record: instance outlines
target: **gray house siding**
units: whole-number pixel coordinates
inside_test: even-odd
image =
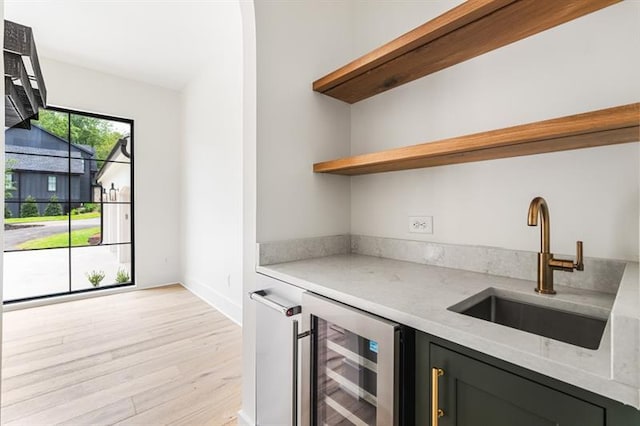
[[[5,155],[8,168],[12,169],[13,189],[10,197],[6,197],[6,207],[10,210],[12,217],[18,217],[20,213],[20,206],[28,196],[35,198],[38,203],[39,213],[43,213],[52,196],[56,195],[65,213],[83,203],[91,202],[91,187],[97,168],[93,148],[72,144],[33,125],[31,130],[11,128],[5,131]],[[49,191],[49,176],[56,176],[56,186],[55,191]],[[71,184],[69,188],[69,178]]]
[[[91,202],[85,190],[81,192],[82,176],[71,176],[71,196],[69,196],[69,175],[65,174],[25,172],[14,172],[14,189],[12,192],[12,197],[7,198],[8,205],[7,206],[11,212],[13,217],[18,217],[21,203],[29,196],[35,198],[38,204],[39,212],[43,213],[52,196],[56,195],[66,214],[72,208],[76,207],[82,202]],[[49,176],[56,176],[56,191],[48,191],[48,180]],[[84,198],[81,194],[85,191]],[[67,202],[72,203],[69,206]]]

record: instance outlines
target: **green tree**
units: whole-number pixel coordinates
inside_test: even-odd
[[[10,210],[5,203],[4,210],[4,218],[7,219],[11,218],[12,216],[12,214]]]
[[[32,123],[63,139],[68,141],[68,114],[44,109],[40,109],[38,116],[40,118],[36,121],[32,121]]]
[[[57,201],[59,201],[57,196],[53,195],[50,199],[50,201],[46,207],[44,212],[44,216],[61,216],[63,213],[61,204]]]
[[[115,129],[110,121],[93,117],[73,114],[70,115],[71,119],[70,128],[67,114],[45,109],[39,111],[39,120],[33,123],[63,139],[68,140],[68,133],[70,129],[71,143],[86,145],[93,147],[96,152],[96,158],[105,159],[112,149],[115,144],[123,135]]]
[[[111,123],[108,121],[92,117],[77,115],[71,115],[71,134],[73,142],[91,146],[96,150],[96,157],[105,160],[115,144],[123,135],[119,132],[113,130]]]
[[[39,212],[38,207],[35,200],[32,196],[28,196],[25,201],[21,206],[20,212],[20,216],[24,218],[29,217],[35,217],[40,216]]]

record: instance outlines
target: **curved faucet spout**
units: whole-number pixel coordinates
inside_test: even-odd
[[[550,222],[548,206],[545,200],[541,197],[536,197],[531,201],[528,212],[527,224],[530,226],[538,226],[538,217],[540,218],[541,238],[541,250],[538,254],[538,269],[537,273],[538,279],[535,291],[542,294],[555,294],[553,272],[556,270],[571,272],[575,269],[580,270],[584,270],[582,248],[582,241],[577,241],[577,261],[573,262],[572,260],[556,259],[550,251]]]
[[[527,222],[528,226],[538,226],[538,216],[540,216],[541,225],[541,253],[550,253],[550,222],[548,206],[543,197],[536,197],[531,201],[528,212],[528,218]]]

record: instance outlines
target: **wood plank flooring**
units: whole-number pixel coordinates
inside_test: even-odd
[[[174,285],[4,313],[1,421],[3,425],[47,425],[54,424],[77,425],[152,425],[165,424],[188,425],[219,425],[236,424],[236,413],[240,409],[241,365],[241,328],[179,285]]]

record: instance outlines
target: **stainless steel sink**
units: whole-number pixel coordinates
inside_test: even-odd
[[[449,309],[466,315],[538,335],[594,350],[599,348],[601,339],[608,320],[582,314],[509,299],[494,294],[490,294],[470,306],[464,302]]]

